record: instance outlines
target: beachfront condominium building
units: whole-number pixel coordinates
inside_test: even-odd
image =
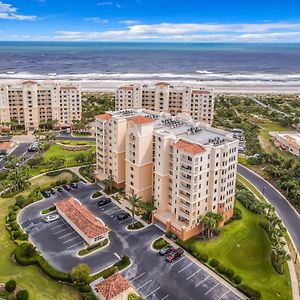
[[[175,116],[163,112],[159,113],[142,109],[108,112],[96,117],[97,139],[97,165],[96,176],[100,180],[110,177],[114,182],[116,188],[124,188],[127,194],[135,193],[145,201],[149,201],[154,198],[157,209],[153,218],[158,222],[163,223],[167,230],[175,233],[183,240],[201,232],[201,227],[199,219],[209,211],[222,214],[225,222],[233,215],[238,148],[238,141],[232,137],[232,133],[213,128],[206,124],[195,122],[187,113],[181,113]]]
[[[139,84],[134,84],[127,86],[122,86],[117,89],[116,94],[116,110],[120,110],[132,108],[135,109],[143,108],[159,112],[167,112],[173,115],[183,112],[188,113],[196,121],[206,123],[211,125],[213,120],[214,102],[214,95],[212,89],[202,88],[191,86],[176,86],[163,82],[159,82],[153,85]]]
[[[49,120],[57,120],[57,126],[64,127],[69,127],[72,125],[72,121],[81,119],[81,92],[80,85],[75,83],[46,81],[42,82],[30,81],[23,81],[25,82],[8,84],[0,82],[0,124],[4,126],[14,122],[25,127],[26,130],[33,130],[38,129],[41,122]]]

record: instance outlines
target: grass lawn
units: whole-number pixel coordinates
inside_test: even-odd
[[[278,275],[272,266],[269,254],[270,252],[270,241],[266,233],[263,228],[259,226],[259,216],[252,213],[246,209],[238,202],[237,207],[241,209],[243,216],[242,220],[233,222],[225,226],[219,239],[207,242],[199,240],[195,237],[185,242],[185,245],[193,251],[207,254],[211,258],[216,258],[226,267],[231,268],[234,272],[242,277],[243,283],[261,292],[263,299],[285,299],[283,300],[292,299],[291,286],[288,269],[286,264],[284,275]]]
[[[5,229],[5,218],[8,213],[10,206],[14,205],[14,198],[0,198],[0,236],[1,248],[0,271],[0,282],[5,282],[11,279],[15,279],[20,287],[29,290],[30,300],[38,300],[42,299],[48,300],[61,299],[68,300],[79,299],[79,295],[76,290],[68,286],[61,284],[50,279],[42,274],[37,266],[28,266],[26,267],[15,264],[10,258],[11,254],[16,247],[15,243],[10,240],[8,232]],[[28,190],[22,194],[26,195],[31,191],[38,186],[45,186],[58,179],[58,177],[51,177],[43,176],[32,181],[32,184]],[[72,176],[68,173],[63,173],[59,177]]]
[[[275,152],[279,155],[284,157],[285,158],[290,158],[294,157],[292,154],[286,151],[283,151],[273,145],[274,144],[270,141],[271,137],[268,132],[281,131],[290,131],[293,129],[286,127],[284,127],[279,124],[275,122],[267,121],[263,121],[265,122],[259,122],[257,125],[261,127],[261,130],[259,135],[260,143],[263,149],[267,152]]]
[[[75,146],[80,145],[78,146],[83,145],[94,145],[94,146],[96,145],[96,141],[88,141],[72,140],[58,140],[55,142],[67,145],[73,145]]]
[[[75,159],[75,157],[82,153],[86,155],[96,151],[95,150],[96,146],[92,146],[91,149],[83,151],[74,151],[66,150],[62,149],[60,145],[54,144],[44,153],[44,157],[45,161],[46,161],[53,157],[58,157],[64,159],[65,159],[65,167],[71,167],[79,165]],[[44,173],[48,171],[47,166],[42,165],[37,168],[31,169],[29,171],[30,176],[33,176]]]

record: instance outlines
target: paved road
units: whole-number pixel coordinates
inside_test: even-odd
[[[87,137],[81,136],[75,137],[77,136],[73,136],[70,134],[61,134],[55,138],[57,139],[55,140],[72,140],[89,141],[96,141],[96,138],[94,137]]]
[[[286,116],[287,117],[291,116],[290,115],[286,113],[276,109],[272,107],[271,106],[264,103],[256,98],[252,96],[253,97],[249,97],[250,99],[254,101],[258,104],[264,107],[269,109],[274,112],[280,113]]]
[[[300,236],[299,232],[300,228],[300,217],[298,213],[292,208],[284,197],[270,184],[257,175],[241,165],[238,165],[238,173],[243,176],[255,186],[259,190],[276,209],[277,212],[286,227],[292,238],[299,252],[300,249]]]
[[[30,157],[33,155],[30,153],[28,153],[27,154],[27,150],[31,143],[20,143],[9,155],[17,156],[21,156],[25,154],[27,155],[28,154],[28,157]],[[0,161],[0,168],[1,170],[4,166],[6,162],[5,158]]]
[[[185,255],[173,263],[168,263],[155,251],[150,248],[152,241],[163,235],[163,231],[153,224],[140,231],[129,231],[125,229],[132,221],[131,217],[123,221],[118,221],[117,216],[123,210],[114,203],[110,203],[99,209],[96,200],[91,200],[91,194],[100,188],[95,185],[87,185],[80,183],[78,188],[70,191],[65,191],[42,201],[37,202],[23,209],[18,220],[25,230],[34,225],[30,233],[30,238],[50,264],[61,271],[70,271],[72,267],[80,263],[87,263],[91,268],[92,272],[96,272],[116,262],[119,256],[128,255],[134,263],[129,269],[123,271],[124,275],[147,300],[160,300],[165,299],[214,300],[218,299],[227,300],[235,300],[240,299],[235,293],[219,281],[218,277],[208,272],[192,261]],[[83,247],[84,241],[67,223],[63,218],[56,222],[49,224],[42,222],[40,211],[50,206],[56,201],[74,195],[84,205],[107,224],[113,230],[109,233],[110,245],[83,258],[76,255],[77,251]]]

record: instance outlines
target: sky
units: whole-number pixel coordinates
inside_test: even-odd
[[[213,1],[193,0],[119,0],[113,1],[97,0],[0,0],[0,41],[99,41],[168,42],[287,42],[300,42],[300,0],[295,0],[217,0]]]

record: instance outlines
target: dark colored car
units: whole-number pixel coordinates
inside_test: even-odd
[[[120,212],[122,213],[118,214],[117,219],[121,221],[126,219],[130,216],[129,213],[125,212]]]
[[[173,250],[175,249],[170,245],[168,245],[166,246],[161,249],[160,249],[159,253],[162,257],[163,256],[167,254]]]
[[[71,183],[71,187],[74,188],[78,188],[78,184],[76,183]]]
[[[165,260],[168,262],[173,262],[176,258],[180,257],[184,254],[184,250],[180,248],[178,248],[173,250],[166,256]]]
[[[57,191],[53,188],[51,188],[50,191],[51,194],[55,194],[56,192]]]
[[[51,196],[51,192],[49,191],[43,191],[42,194],[45,198],[49,198]]]
[[[63,189],[60,185],[57,189],[58,192],[62,192],[63,190]]]
[[[100,198],[100,199],[97,203],[99,207],[100,205],[100,207],[105,205],[111,203],[111,199],[107,197],[104,197]]]
[[[71,185],[70,184],[67,184],[63,185],[63,187],[66,191],[70,191],[71,189]]]

